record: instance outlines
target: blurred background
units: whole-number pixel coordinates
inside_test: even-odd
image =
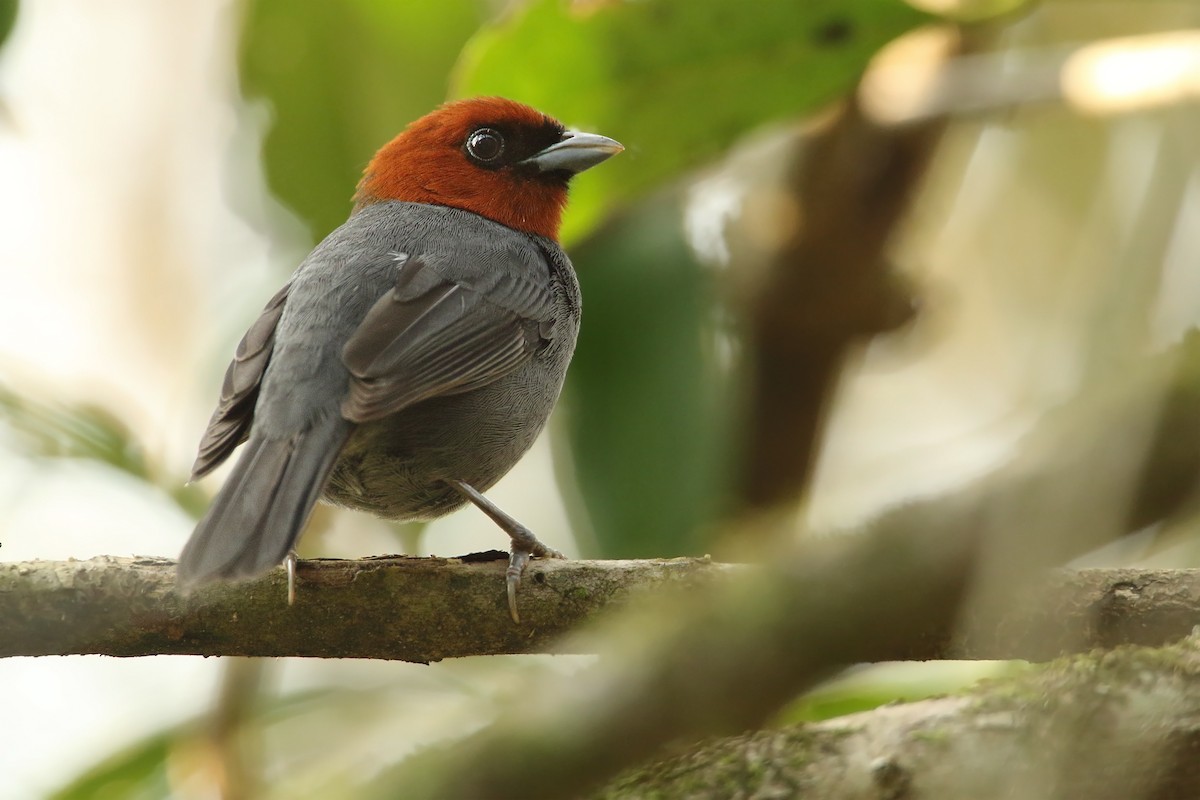
[[[758,553],[753,521],[764,516],[803,532],[851,530],[895,503],[955,490],[1005,463],[1049,412],[1117,380],[1130,362],[1172,351],[1200,317],[1200,5],[1193,2],[926,2],[921,9],[895,0],[565,2],[460,0],[162,3],[151,0],[0,0],[0,560],[177,554],[221,477],[183,485],[236,340],[309,249],[345,219],[356,180],[376,148],[446,98],[500,93],[625,144],[626,153],[575,181],[563,236],[583,286],[586,320],[562,404],[538,446],[489,496],[569,556],[641,558],[705,554],[742,561]],[[428,666],[365,662],[73,657],[1,660],[0,797],[344,797],[409,751],[483,726],[504,699],[539,675],[578,669],[588,659],[539,657],[468,659]],[[420,529],[321,508],[300,555],[462,554],[506,545],[496,528],[470,508]],[[798,703],[780,718],[814,718],[947,689],[1005,665],[913,666],[853,675]],[[1170,491],[1143,521],[1156,523],[1087,562],[1199,566],[1186,490]]]

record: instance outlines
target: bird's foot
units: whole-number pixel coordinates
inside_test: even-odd
[[[448,484],[473,503],[509,535],[512,540],[509,563],[506,572],[506,584],[508,604],[511,617],[515,623],[520,623],[516,600],[522,577],[531,557],[565,559],[562,553],[545,545],[526,527],[507,514],[471,486],[462,481],[447,480]]]
[[[518,524],[516,530],[506,529],[512,539],[509,562],[506,571],[506,579],[507,595],[510,615],[514,622],[520,624],[520,619],[517,607],[517,594],[525,570],[531,557],[566,559],[565,555],[558,551],[545,545],[527,528]]]

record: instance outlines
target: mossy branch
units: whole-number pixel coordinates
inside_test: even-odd
[[[369,658],[429,662],[453,657],[554,651],[556,640],[606,607],[623,604],[633,592],[649,587],[701,583],[724,569],[706,559],[631,561],[536,561],[531,564],[519,596],[522,624],[514,624],[508,615],[504,580],[506,554],[497,552],[476,560],[401,557],[300,561],[295,605],[286,605],[286,577],[281,567],[253,582],[207,585],[186,596],[175,587],[175,562],[167,559],[102,557],[84,561],[37,561],[0,564],[0,656],[90,654],[121,656],[179,654],[281,657]]]
[[[628,604],[632,595],[656,589],[699,591],[723,574],[753,570],[696,559],[628,561],[540,561],[532,564],[520,598],[523,622],[515,626],[506,614],[502,561],[391,557],[352,561],[322,560],[301,562],[297,604],[288,607],[282,569],[254,582],[208,586],[187,597],[174,587],[174,561],[103,557],[85,561],[0,563],[0,656],[91,654],[130,656],[165,654],[371,658],[425,662],[472,655],[595,651],[595,640],[562,637],[607,609]],[[869,654],[879,660],[958,658],[1042,660],[1066,653],[1130,643],[1156,645],[1179,639],[1200,622],[1200,570],[1113,570],[1063,571],[1035,595],[1019,599],[989,628],[967,624],[971,636],[955,641],[935,621],[891,649]],[[819,614],[819,609],[795,609],[796,615]]]
[[[1198,737],[1195,721],[1200,715],[1200,640],[1193,638],[1163,649],[1128,648],[1074,657],[1016,677],[984,683],[963,694],[889,706],[830,720],[708,741],[659,762],[622,775],[597,796],[603,800],[646,797],[709,800],[732,797],[877,798],[971,798],[975,800],[1068,797],[1114,800],[1134,797],[1161,800],[1188,800],[1200,796],[1200,760],[1196,756]]]

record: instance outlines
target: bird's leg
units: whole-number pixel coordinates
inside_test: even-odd
[[[295,599],[295,590],[297,563],[297,552],[293,549],[288,552],[284,560],[287,576],[287,601],[289,606],[294,605]]]
[[[447,480],[446,482],[475,505],[509,535],[512,541],[509,562],[506,572],[506,582],[509,610],[514,622],[519,623],[520,619],[517,609],[516,597],[524,571],[531,557],[566,558],[562,553],[545,545],[526,527],[500,509],[483,495],[468,484],[457,480]]]

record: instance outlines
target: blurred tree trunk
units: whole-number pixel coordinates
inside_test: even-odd
[[[892,273],[886,249],[918,186],[946,124],[944,118],[904,127],[883,126],[867,119],[853,94],[817,132],[796,141],[797,151],[783,189],[799,216],[771,257],[766,276],[749,311],[747,350],[752,372],[743,425],[745,431],[739,499],[745,510],[762,509],[797,500],[807,486],[819,450],[825,417],[849,347],[874,335],[896,329],[915,314],[915,305],[902,281]]]
[[[651,797],[723,800],[727,798],[803,797],[807,800],[896,800],[1089,798],[1093,800],[1192,800],[1200,795],[1200,638],[1194,636],[1175,646],[1156,650],[1133,648],[1075,657],[1013,679],[990,683],[962,695],[888,706],[819,723],[756,732],[709,742],[622,776],[594,797],[604,800]]]

